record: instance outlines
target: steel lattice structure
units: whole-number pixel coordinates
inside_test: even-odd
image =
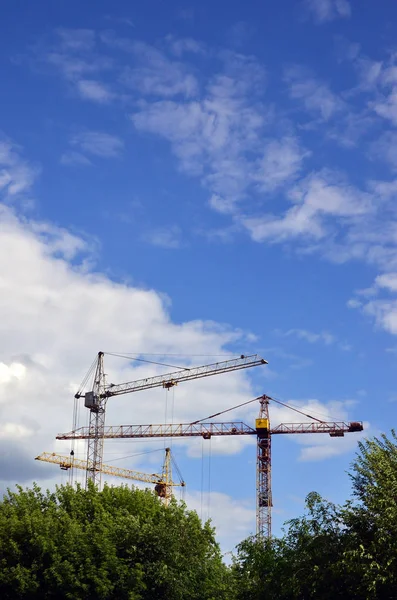
[[[187,437],[201,437],[205,439],[209,439],[214,436],[257,435],[257,534],[261,537],[271,537],[271,515],[272,501],[271,478],[271,436],[275,434],[310,434],[317,433],[328,434],[332,437],[343,437],[345,433],[359,432],[363,430],[363,422],[324,422],[320,421],[303,423],[283,423],[271,429],[268,409],[270,398],[264,394],[259,400],[260,406],[259,417],[255,423],[255,428],[251,427],[240,421],[218,423],[214,422],[203,423],[143,425],[130,425],[108,426],[103,429],[103,437],[107,439],[131,439],[154,438]],[[92,439],[96,434],[96,430],[90,426],[81,428],[71,432],[58,434],[57,439]]]
[[[267,361],[257,355],[241,355],[239,358],[196,367],[186,368],[170,373],[115,385],[106,383],[104,369],[104,352],[98,352],[92,389],[84,393],[80,391],[76,393],[75,399],[84,398],[85,407],[90,410],[88,442],[86,467],[87,473],[87,481],[91,480],[100,487],[101,479],[105,426],[106,404],[108,399],[115,396],[160,387],[168,389],[178,384],[178,383],[249,368],[267,364]]]
[[[101,473],[125,479],[138,481],[155,485],[155,490],[158,496],[162,498],[167,506],[172,494],[172,488],[178,486],[185,487],[185,483],[182,479],[179,483],[172,482],[171,453],[170,448],[166,448],[164,461],[161,474],[154,473],[150,474],[123,468],[116,467],[108,465],[102,463]],[[87,470],[87,461],[76,458],[72,455],[67,456],[54,453],[45,452],[34,458],[37,460],[53,464],[58,464],[62,470],[76,469]]]

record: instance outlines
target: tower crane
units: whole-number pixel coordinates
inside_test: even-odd
[[[75,394],[75,399],[84,398],[84,406],[90,410],[89,424],[90,436],[88,440],[86,470],[87,468],[87,481],[92,480],[96,485],[100,485],[102,466],[106,404],[108,399],[115,396],[160,387],[168,389],[182,382],[243,369],[250,368],[255,366],[268,364],[267,361],[257,355],[242,355],[238,358],[197,367],[182,368],[178,371],[139,380],[118,384],[106,383],[104,368],[104,352],[99,352],[91,368],[94,372],[92,389],[88,391],[81,389]],[[90,374],[90,370],[85,380],[86,382]]]
[[[185,487],[185,483],[182,478],[180,472],[172,455],[170,448],[166,448],[164,461],[161,474],[148,474],[128,469],[120,468],[104,464],[102,464],[101,471],[103,474],[149,483],[155,485],[155,492],[164,502],[167,506],[172,496],[172,488],[178,486]],[[74,455],[68,456],[45,452],[34,458],[37,460],[59,465],[62,470],[67,470],[75,468],[85,470],[87,469],[87,461],[74,458]],[[172,464],[174,465],[179,477],[179,483],[172,482]]]
[[[270,426],[269,403],[273,399],[266,395],[258,398],[260,406],[259,415],[255,422],[255,428],[240,421],[226,422],[197,422],[185,424],[131,425],[108,426],[103,429],[103,437],[107,439],[127,439],[185,437],[201,437],[208,440],[213,436],[257,435],[257,453],[256,514],[256,526],[258,538],[271,538],[271,512],[272,506],[271,473],[271,435],[286,434],[328,434],[332,437],[343,437],[345,433],[359,432],[363,430],[363,423],[358,421],[346,422],[341,421],[327,422],[311,417],[313,422],[291,423],[281,423],[273,428]],[[83,427],[68,433],[58,434],[57,439],[91,439],[95,432],[88,427]]]

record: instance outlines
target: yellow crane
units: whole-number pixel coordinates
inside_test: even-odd
[[[171,454],[171,449],[166,447],[164,461],[161,474],[148,474],[128,469],[116,467],[104,464],[101,465],[101,472],[107,475],[149,483],[155,485],[155,492],[164,502],[167,506],[172,496],[172,488],[176,486],[185,487],[185,483],[182,478],[179,470]],[[75,468],[87,471],[87,460],[83,460],[75,458],[73,453],[69,456],[61,455],[54,453],[45,452],[34,458],[37,460],[59,465],[62,470],[67,470]],[[176,469],[180,482],[176,483],[172,481],[172,463]]]

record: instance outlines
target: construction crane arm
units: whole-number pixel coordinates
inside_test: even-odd
[[[344,433],[357,432],[363,431],[363,422],[310,422],[306,423],[283,423],[269,430],[271,434],[312,433],[327,433],[332,437],[343,437]]]
[[[101,472],[108,475],[154,484],[162,483],[163,479],[161,474],[146,474],[141,472],[115,467],[108,465],[102,464]],[[87,469],[87,461],[74,458],[70,456],[59,455],[54,453],[48,453],[44,452],[34,459],[50,463],[57,464],[64,470],[67,470],[71,468],[75,468],[85,470]],[[173,486],[182,484],[171,483]],[[88,464],[88,469],[91,467]]]
[[[345,433],[363,431],[363,422],[322,422],[281,424],[269,430],[264,422],[258,422],[255,429],[240,421],[235,422],[183,424],[132,425],[106,426],[103,431],[103,438],[109,439],[130,438],[202,437],[209,440],[213,435],[220,436],[251,435],[255,434],[261,436],[266,432],[271,434],[292,433],[327,433],[332,437],[342,437]],[[95,431],[86,426],[71,432],[58,434],[56,439],[89,439],[95,437]]]
[[[178,371],[166,374],[119,384],[106,384],[105,397],[110,397],[157,387],[162,387],[169,388],[182,382],[228,372],[268,364],[267,361],[257,355],[251,355],[247,356],[241,355],[241,357],[234,359],[196,367],[188,368]],[[88,395],[78,393],[75,397],[80,397]]]
[[[209,422],[211,423],[186,424],[134,425],[106,426],[102,436],[107,439],[118,438],[145,438],[186,437],[197,437],[209,438],[213,435],[223,436],[232,435],[249,435],[256,434],[256,430],[241,422],[217,423]],[[95,436],[95,431],[87,427],[83,427],[68,433],[58,434],[56,439],[88,439]]]

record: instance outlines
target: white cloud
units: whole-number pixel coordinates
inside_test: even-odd
[[[365,314],[373,318],[377,326],[383,329],[393,335],[397,335],[397,272],[391,272],[389,271],[376,276],[373,287],[368,290],[367,298],[376,297],[367,301],[358,300],[354,298],[348,301],[349,307],[361,310]],[[360,289],[355,293],[360,294]]]
[[[152,230],[147,232],[143,235],[143,239],[148,243],[154,246],[171,249],[175,249],[180,247],[181,243],[181,232],[179,227],[174,225],[172,227],[171,225],[167,228],[163,228]]]
[[[351,15],[351,7],[348,0],[305,0],[304,3],[306,9],[313,17],[316,23],[323,23],[334,20],[338,18],[349,18]]]
[[[368,315],[374,318],[376,324],[390,334],[397,335],[397,299],[380,299],[378,300],[373,300],[362,306],[362,310]]]
[[[233,550],[238,543],[256,530],[255,511],[255,504],[253,500],[248,501],[237,500],[226,494],[214,491],[208,492],[190,491],[188,490],[185,497],[186,502],[189,508],[196,510],[199,516],[203,515],[203,519],[210,517],[214,526],[216,527],[217,537],[224,552],[229,552]]]
[[[301,237],[308,240],[318,240],[325,237],[336,223],[340,225],[351,224],[355,219],[372,211],[372,198],[370,194],[358,190],[347,183],[337,174],[325,171],[310,175],[289,191],[290,200],[296,204],[281,215],[266,214],[258,217],[243,217],[242,222],[249,231],[253,239],[258,242],[265,241],[281,242],[291,239]]]
[[[380,61],[376,61],[369,59],[365,57],[360,57],[355,61],[355,65],[358,71],[360,80],[360,90],[368,91],[373,90],[375,86],[379,83],[382,73],[383,67],[383,63]]]
[[[95,44],[95,33],[93,30],[85,29],[76,29],[58,28],[56,32],[60,39],[61,47],[65,50],[75,51],[79,52],[92,50]]]
[[[388,290],[392,292],[397,292],[397,273],[384,273],[384,274],[377,276],[375,280],[375,286],[379,288],[383,288]]]
[[[307,70],[298,66],[294,66],[287,69],[285,73],[285,80],[288,86],[289,93],[291,98],[302,101],[305,109],[309,112],[319,116],[322,120],[327,121],[336,114],[346,109],[345,103],[339,96],[332,92],[326,84],[315,79]]]
[[[264,149],[259,138],[268,119],[268,110],[255,104],[256,89],[263,79],[263,74],[256,62],[248,57],[224,55],[225,71],[211,79],[202,98],[197,100],[181,102],[166,100],[151,102],[142,101],[139,109],[130,116],[136,130],[162,136],[169,141],[183,171],[200,178],[203,184],[210,192],[210,206],[221,212],[233,212],[237,204],[246,197],[249,188],[264,182],[270,159],[263,158]],[[292,177],[292,172],[297,170],[301,152],[297,144],[290,141],[289,165],[281,163],[281,156],[278,161],[278,182],[281,186],[283,174],[287,177]]]
[[[0,440],[21,440],[19,439],[32,436],[36,432],[32,429],[30,429],[22,424],[18,423],[7,422],[0,425]]]
[[[60,160],[61,164],[71,166],[91,166],[92,162],[84,155],[79,152],[70,151],[63,154]]]
[[[38,169],[33,166],[22,158],[19,153],[19,150],[13,143],[6,139],[0,139],[0,197],[7,200],[17,199],[19,197],[30,189],[38,173]]]
[[[391,121],[393,125],[397,125],[397,87],[394,87],[387,97],[377,101],[372,104],[373,108],[378,115],[382,117]]]
[[[24,378],[26,373],[26,367],[22,364],[17,362],[13,362],[9,365],[3,364],[5,363],[0,362],[0,384],[8,383],[14,379],[20,380]]]
[[[100,103],[101,104],[106,104],[110,102],[115,96],[103,83],[93,80],[82,79],[77,82],[77,88],[82,98]]]
[[[310,343],[322,342],[329,345],[335,342],[336,340],[335,336],[328,332],[324,331],[317,333],[313,332],[303,329],[291,329],[282,334],[287,337],[290,336],[295,336],[299,338],[307,341]]]
[[[123,83],[145,95],[150,95],[164,97],[169,97],[180,95],[187,97],[196,96],[198,89],[198,83],[195,77],[182,62],[170,59],[162,52],[153,46],[137,40],[116,37],[113,32],[107,32],[101,35],[102,42],[110,47],[127,52],[133,57],[134,61],[130,66],[124,67],[121,78]],[[187,47],[187,42],[180,42],[180,50]],[[192,42],[189,46],[192,50]]]
[[[200,55],[204,55],[208,52],[204,44],[192,38],[177,38],[172,35],[168,35],[165,39],[172,53],[179,58],[185,54],[190,53]]]
[[[246,435],[248,436],[240,436],[220,437],[214,436],[211,440],[211,454],[223,456],[233,455],[239,453],[248,446],[252,447],[252,455],[254,458],[255,452],[256,436]],[[193,438],[190,442],[187,451],[187,456],[192,458],[201,459],[203,455],[203,443],[208,446],[208,443],[198,438]],[[245,421],[239,413],[235,413],[234,418],[238,421]],[[254,420],[249,419],[247,424],[253,426]],[[227,416],[227,421],[231,420],[231,415]],[[220,416],[219,420],[223,418]]]
[[[382,134],[379,138],[372,146],[372,152],[375,157],[384,161],[388,163],[393,170],[393,171],[397,171],[397,133],[393,131],[389,131]],[[396,119],[397,117],[397,104],[396,106]]]
[[[108,85],[98,80],[99,74],[108,71],[114,67],[113,60],[97,53],[96,33],[92,30],[70,29],[57,29],[55,41],[45,52],[41,46],[38,55],[39,60],[57,69],[64,79],[71,90],[81,98],[103,104],[108,103],[117,96],[109,90]]]
[[[70,430],[73,400],[71,390],[75,390],[97,349],[190,354],[225,353],[224,346],[245,338],[243,333],[212,322],[194,321],[176,324],[171,321],[162,295],[153,290],[146,290],[114,282],[100,273],[81,267],[89,247],[84,240],[49,224],[19,219],[9,208],[1,207],[0,232],[0,308],[2,315],[0,329],[3,342],[0,358],[0,440],[8,444],[17,436],[20,440],[7,459],[14,466],[1,462],[0,479],[19,482],[44,477],[32,458],[44,450],[69,452],[69,443],[55,445],[54,437],[58,432]],[[220,411],[254,396],[247,373],[238,372],[216,378],[192,382],[168,394],[169,420],[173,404],[174,421],[188,422],[214,412],[214,398]],[[142,393],[139,398],[116,398],[108,403],[108,424],[165,421],[166,391]],[[152,365],[137,366],[106,356],[109,381],[129,380],[170,370]],[[227,441],[219,446],[219,453],[232,453],[241,450],[231,442],[227,449]],[[85,423],[85,414],[83,409],[81,425]],[[189,447],[190,440],[184,440],[184,447]],[[218,446],[214,443],[213,454],[217,453]],[[182,356],[176,364],[187,361]],[[120,453],[126,453],[124,444]]]
[[[301,148],[297,139],[291,136],[287,136],[279,140],[273,140],[266,144],[263,156],[259,161],[259,168],[257,173],[254,177],[263,191],[271,191],[281,185],[285,185],[298,176],[302,168],[303,160],[308,157],[312,153]]]
[[[87,153],[104,158],[110,158],[119,156],[124,147],[124,142],[119,137],[104,132],[96,131],[86,131],[75,135],[70,142],[72,146],[74,146]]]

